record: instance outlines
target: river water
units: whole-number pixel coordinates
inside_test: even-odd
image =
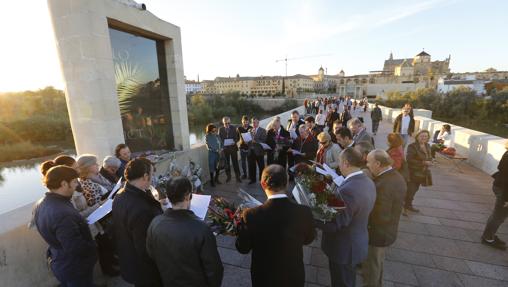
[[[10,211],[30,203],[34,202],[44,195],[46,189],[42,184],[42,176],[39,171],[40,163],[50,158],[42,158],[40,159],[27,161],[23,161],[19,163],[10,163],[0,167],[0,214]],[[202,142],[204,134],[198,130],[194,132],[190,133],[190,143],[191,145]]]

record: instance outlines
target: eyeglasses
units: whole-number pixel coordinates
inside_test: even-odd
[[[325,145],[329,142],[319,142],[320,144]]]

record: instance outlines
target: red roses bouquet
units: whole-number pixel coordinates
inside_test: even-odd
[[[329,221],[333,219],[338,211],[345,208],[345,204],[340,194],[337,190],[335,183],[330,175],[323,175],[317,172],[315,167],[304,163],[300,163],[294,167],[296,187],[293,190],[293,194],[298,203],[309,206],[313,213],[315,219],[326,221]]]

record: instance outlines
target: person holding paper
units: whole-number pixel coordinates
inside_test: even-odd
[[[99,174],[113,184],[113,185],[117,183],[120,178],[116,174],[121,165],[121,160],[113,156],[106,156],[103,161],[102,166],[99,171]]]
[[[222,118],[223,126],[219,128],[219,137],[221,141],[221,145],[223,148],[224,155],[226,159],[226,173],[227,177],[226,182],[229,182],[231,179],[231,163],[234,169],[236,180],[237,182],[241,182],[240,176],[240,172],[238,160],[238,150],[237,143],[240,137],[235,127],[231,125],[231,121],[229,117],[226,116]]]
[[[205,223],[190,210],[192,195],[192,185],[187,177],[175,177],[168,181],[165,188],[167,197],[173,207],[168,209],[161,215],[156,216],[151,223],[147,230],[146,249],[148,254],[155,262],[161,275],[163,286],[180,287],[220,287],[223,279],[223,266],[217,249],[216,240],[208,225]]]
[[[317,138],[317,136],[321,131],[322,133],[323,129],[316,125],[315,120],[313,116],[306,116],[304,120],[306,128],[311,134],[314,138]]]
[[[336,170],[339,166],[339,155],[341,151],[340,147],[336,144],[330,141],[332,140],[330,136],[327,132],[323,132],[318,135],[318,140],[320,145],[316,157],[316,162],[323,164],[327,164],[331,168]]]
[[[78,184],[78,172],[72,168],[60,165],[51,168],[47,171],[44,180],[44,184],[49,190],[37,205],[34,216],[34,222],[40,235],[49,246],[47,252],[49,266],[58,281],[64,286],[93,286],[93,272],[94,266],[97,261],[97,252],[95,243],[85,220],[72,205],[70,200]]]
[[[153,164],[147,158],[137,158],[130,161],[127,165],[125,171],[124,176],[127,181],[125,187],[121,189],[115,197],[112,208],[113,224],[115,237],[120,265],[121,276],[126,281],[137,286],[162,286],[159,273],[154,261],[148,255],[146,249],[146,235],[148,227],[155,216],[162,214],[162,209],[159,201],[154,198],[151,191],[149,190],[154,170]]]
[[[267,137],[266,142],[270,147],[272,149],[267,151],[267,164],[269,165],[273,163],[276,163],[286,168],[287,162],[287,151],[290,146],[290,133],[281,126],[280,117],[274,117],[272,121],[268,124],[267,129]]]
[[[84,154],[77,157],[77,162],[79,174],[79,182],[83,190],[83,194],[87,200],[88,206],[95,206],[103,203],[103,198],[107,197],[109,192],[111,192],[114,186],[109,190],[95,181],[99,174],[99,166],[95,155],[88,154]],[[114,255],[114,251],[115,247],[112,238],[111,230],[112,221],[111,216],[105,216],[99,223],[102,230],[94,237],[97,243],[100,267],[103,273],[110,276],[118,276],[120,271],[115,267],[118,263]],[[109,183],[106,179],[101,179],[101,182],[106,181]]]
[[[305,125],[301,125],[299,128],[299,132],[300,136],[295,140],[292,146],[288,151],[288,160],[289,166],[293,166],[299,163],[304,162],[310,163],[310,161],[315,159],[318,148],[318,141],[313,136]]]
[[[291,112],[291,117],[288,121],[286,128],[287,131],[291,133],[292,131],[293,133],[294,134],[290,137],[293,139],[295,139],[299,136],[299,132],[298,129],[300,125],[304,125],[305,123],[300,117],[299,111],[295,110]]]
[[[260,206],[248,209],[243,212],[236,243],[237,250],[242,254],[246,254],[252,251],[251,278],[253,287],[303,287],[305,283],[305,273],[303,261],[303,246],[311,243],[316,236],[311,208],[293,202],[286,196],[287,180],[287,172],[281,165],[273,164],[264,169],[262,174],[261,185],[268,198],[266,202]]]
[[[352,118],[348,123],[349,128],[351,131],[353,135],[353,140],[357,143],[364,141],[368,142],[374,146],[375,146],[374,140],[372,136],[368,133],[366,128],[365,127],[363,122],[358,118]]]
[[[249,184],[252,184],[256,182],[257,175],[256,166],[259,171],[259,176],[260,178],[265,165],[264,156],[265,152],[261,144],[265,144],[267,136],[267,133],[265,129],[259,126],[259,122],[258,118],[254,117],[251,119],[252,127],[249,132],[251,133],[253,140],[248,144],[249,148],[248,162],[249,176]]]
[[[317,227],[323,231],[321,248],[328,258],[332,287],[354,287],[356,279],[356,265],[362,262],[367,258],[369,237],[367,227],[369,215],[373,208],[376,197],[376,188],[371,179],[364,175],[360,168],[362,164],[361,154],[352,148],[347,148],[340,153],[339,160],[340,169],[345,178],[338,190],[344,200],[346,208],[337,214],[333,221],[324,223],[321,221],[316,221]]]
[[[246,132],[247,136],[251,136],[248,131],[252,128],[249,124],[249,118],[245,115],[241,118],[242,125],[237,128],[237,132],[239,135],[240,160],[241,162],[242,174],[241,178],[246,180],[247,176],[247,158],[249,151],[248,143],[245,141],[244,137],[247,137],[244,135]]]
[[[343,149],[350,147],[354,147],[355,146],[355,142],[353,140],[353,136],[351,132],[348,128],[344,127],[342,127],[335,131],[335,136],[337,140],[338,145]]]

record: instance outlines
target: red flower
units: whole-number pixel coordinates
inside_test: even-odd
[[[224,211],[229,218],[229,219],[233,219],[234,217],[234,212],[230,209],[229,208],[225,208]]]
[[[323,193],[325,191],[326,187],[326,183],[323,181],[314,181],[312,184],[311,188],[311,192],[316,193]]]

